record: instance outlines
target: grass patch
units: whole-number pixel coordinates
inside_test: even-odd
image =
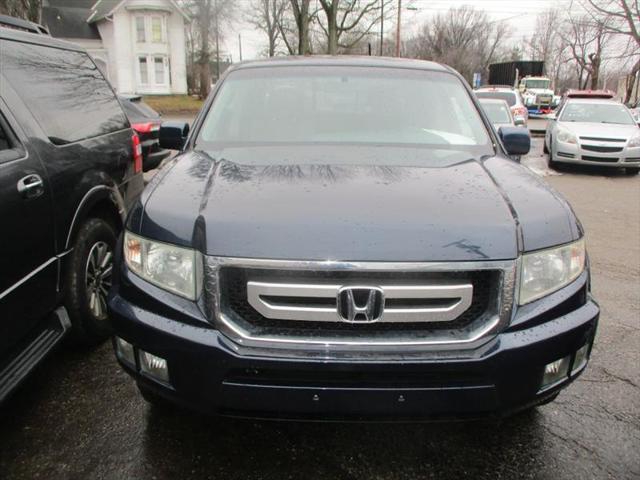
[[[176,114],[194,114],[198,112],[203,104],[203,100],[187,95],[156,95],[152,96],[145,96],[142,100],[152,108],[163,115]]]

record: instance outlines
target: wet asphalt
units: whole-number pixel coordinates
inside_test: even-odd
[[[586,229],[593,272],[594,292],[602,307],[601,322],[590,364],[586,372],[552,403],[501,421],[423,424],[365,424],[272,422],[205,417],[180,410],[157,410],[144,403],[131,380],[117,366],[109,343],[92,350],[79,351],[61,348],[50,357],[0,409],[0,479],[290,479],[429,479],[515,479],[640,479],[640,179],[596,170],[571,169],[559,175],[546,170],[539,139],[532,153],[523,161],[568,197]]]

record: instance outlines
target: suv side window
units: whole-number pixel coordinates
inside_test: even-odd
[[[0,63],[3,67],[3,73],[12,86],[17,91],[52,143],[60,145],[75,142],[127,128],[129,124],[111,88],[89,56],[84,53],[36,45],[7,41],[0,47]]]

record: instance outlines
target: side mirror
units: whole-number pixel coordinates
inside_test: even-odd
[[[181,150],[185,144],[189,131],[189,124],[184,122],[172,122],[168,121],[162,123],[159,132],[159,144],[161,148],[175,150]]]
[[[515,126],[525,126],[525,119],[522,117],[517,117],[514,121]]]
[[[530,151],[531,139],[528,130],[517,127],[500,127],[498,133],[508,154],[515,156],[525,155]]]

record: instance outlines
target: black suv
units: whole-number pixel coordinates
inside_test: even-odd
[[[170,400],[206,412],[243,416],[337,418],[431,418],[503,414],[550,401],[586,367],[600,311],[592,298],[583,229],[567,202],[532,172],[507,157],[529,152],[529,132],[516,126],[494,130],[465,81],[452,69],[431,62],[368,58],[289,59],[250,63],[233,68],[217,86],[198,117],[181,153],[157,174],[130,212],[118,254],[109,302],[118,360],[150,401]],[[165,125],[160,132],[161,146],[177,146],[184,142],[185,126]]]
[[[139,143],[111,87],[86,52],[71,44],[40,35],[0,28],[0,216],[2,223],[0,258],[0,402],[4,399],[36,364],[68,333],[78,342],[96,343],[110,334],[105,298],[111,281],[112,253],[128,206],[143,188],[142,163]]]

